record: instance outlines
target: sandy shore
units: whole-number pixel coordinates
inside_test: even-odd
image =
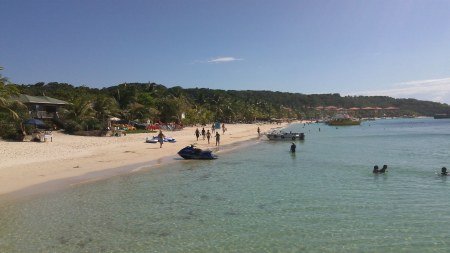
[[[226,133],[221,135],[220,147],[216,149],[214,137],[209,144],[201,136],[197,142],[194,133],[196,127],[188,127],[180,131],[163,133],[176,139],[177,143],[165,143],[161,149],[158,144],[145,143],[145,138],[157,134],[130,134],[120,137],[92,137],[74,136],[56,132],[53,136],[53,142],[5,142],[0,140],[0,196],[22,191],[27,188],[32,190],[35,185],[46,185],[43,183],[58,181],[58,187],[65,187],[79,183],[88,182],[99,179],[136,170],[140,167],[159,165],[172,161],[176,161],[174,158],[180,149],[195,142],[199,148],[208,148],[220,153],[237,143],[257,138],[257,127],[259,126],[262,132],[270,131],[270,129],[286,125],[265,124],[261,125],[251,124],[228,124]],[[136,168],[125,170],[116,168],[123,168],[128,166]],[[48,185],[48,188],[57,187]]]

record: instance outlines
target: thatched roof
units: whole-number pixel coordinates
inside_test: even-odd
[[[65,105],[69,104],[68,102],[61,100],[45,96],[33,96],[21,94],[16,99],[25,104],[40,104],[59,105]]]

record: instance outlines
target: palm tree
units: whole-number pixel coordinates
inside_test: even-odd
[[[101,121],[103,126],[104,125],[105,125],[109,116],[115,114],[118,110],[118,105],[117,101],[113,98],[104,96],[98,96],[94,101],[92,107],[92,108],[95,112],[95,117]]]
[[[12,96],[16,96],[20,94],[17,88],[13,85],[9,84],[8,80],[6,77],[2,77],[2,75],[0,75],[0,110],[8,112],[8,113],[13,119],[14,120],[19,120],[20,118],[18,111],[17,112],[16,108],[22,109],[20,108],[26,108],[25,105],[20,102],[16,100],[11,99]],[[4,68],[0,67],[0,71]]]
[[[94,111],[92,107],[92,103],[89,100],[85,99],[75,99],[69,107],[68,111],[66,114],[66,118],[73,120],[80,123],[85,120],[88,119],[93,118],[94,114]]]
[[[0,112],[3,111],[7,113],[15,124],[21,131],[23,136],[25,136],[25,133],[21,118],[20,113],[25,111],[26,107],[24,104],[17,100],[11,99],[11,97],[19,95],[18,89],[14,85],[8,84],[8,80],[0,75]],[[2,70],[2,67],[0,67],[0,70]]]

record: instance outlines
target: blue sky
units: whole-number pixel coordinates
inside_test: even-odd
[[[327,1],[272,1],[266,0],[214,1],[174,0],[162,1],[138,0],[120,1],[84,0],[72,1],[53,0],[49,1],[0,0],[2,15],[0,30],[0,66],[4,67],[2,74],[15,83],[30,83],[55,81],[95,87],[104,87],[126,82],[156,82],[167,86],[198,87],[229,89],[273,90],[306,93],[336,93],[356,95],[388,95],[396,97],[409,97],[450,103],[450,1],[424,0],[420,1],[396,0],[352,1],[341,0]]]

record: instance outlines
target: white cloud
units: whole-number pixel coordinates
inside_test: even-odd
[[[368,95],[372,96],[375,95],[388,96],[398,98],[414,98],[422,100],[428,100],[437,102],[450,103],[450,78],[444,78],[440,79],[418,80],[399,83],[392,85],[392,88],[381,90],[377,90],[357,92],[352,95]]]
[[[215,58],[207,61],[209,63],[221,63],[237,61],[243,60],[243,59],[232,57],[217,57],[219,58]]]

